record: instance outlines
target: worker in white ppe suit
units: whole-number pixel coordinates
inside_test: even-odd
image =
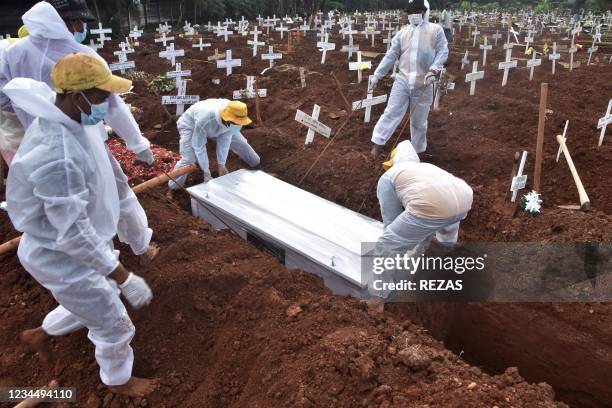
[[[25,131],[15,113],[9,110],[0,109],[0,154],[9,167],[23,137]],[[23,26],[19,29],[17,38],[11,38],[0,40],[0,67],[2,64],[5,50],[21,38],[25,38],[28,34],[27,28]],[[1,185],[2,180],[0,180]]]
[[[392,153],[391,159],[383,164],[386,171],[379,180],[377,190],[384,226],[384,231],[377,244],[386,250],[412,249],[421,244],[427,245],[435,234],[438,243],[447,244],[457,243],[460,221],[465,218],[471,208],[473,197],[473,191],[466,182],[432,164],[420,162],[417,154],[410,141],[402,141]]]
[[[46,2],[39,2],[23,15],[22,19],[30,34],[6,50],[0,70],[0,89],[13,78],[29,78],[46,83],[49,87],[53,87],[50,73],[55,63],[64,56],[74,52],[82,52],[96,57],[103,61],[92,49],[79,43],[75,39],[84,40],[82,29],[84,22],[92,20],[84,0],[54,0],[62,13],[62,17],[52,5]],[[152,234],[146,215],[128,184],[127,178],[107,147],[106,148],[115,176],[121,209],[118,236],[121,241],[128,244],[136,255],[141,255],[141,260],[146,261],[152,259],[159,250],[155,244],[150,245]],[[103,119],[126,143],[128,148],[136,153],[139,160],[151,164],[154,160],[149,141],[143,137],[136,122],[124,101],[115,93],[111,93],[108,102],[108,110]],[[25,129],[32,123],[35,117],[11,103],[3,92],[0,92],[0,109],[5,110],[14,110]],[[101,139],[105,141],[108,136],[101,121],[97,125]]]
[[[410,109],[410,132],[413,145],[418,153],[425,152],[427,145],[427,122],[430,106],[433,100],[433,84],[438,73],[442,68],[448,56],[448,46],[442,27],[428,22],[427,15],[428,9],[422,0],[410,0],[407,8],[409,24],[398,32],[393,38],[391,45],[385,56],[370,79],[369,86],[372,91],[394,65],[399,60],[399,70],[394,82],[386,109],[375,126],[372,137],[373,146],[371,154],[374,158],[380,154],[382,148],[393,134],[408,109]]]
[[[50,291],[60,305],[45,317],[41,327],[23,332],[21,339],[48,357],[45,347],[49,337],[61,335],[86,327],[89,338],[95,346],[95,356],[100,368],[100,378],[113,392],[134,396],[147,395],[156,387],[157,381],[132,377],[133,351],[130,345],[135,329],[120,298],[119,293],[136,309],[151,302],[152,293],[144,279],[126,270],[118,260],[118,252],[113,249],[112,239],[116,235],[120,214],[119,198],[112,167],[96,125],[107,108],[109,93],[129,90],[132,81],[114,76],[98,58],[76,52],[61,59],[51,73],[59,93],[56,99],[46,84],[25,78],[16,78],[7,84],[4,91],[16,106],[36,118],[28,129],[12,164],[7,182],[7,211],[16,229],[23,233],[18,252],[21,264],[42,285]]]
[[[193,105],[183,113],[177,122],[177,126],[180,137],[180,146],[181,160],[176,164],[175,169],[197,162],[204,174],[204,182],[210,181],[212,177],[209,167],[209,161],[207,151],[207,140],[214,140],[216,144],[216,154],[218,165],[218,172],[221,177],[229,172],[225,166],[230,149],[235,153],[252,168],[258,168],[261,159],[241,133],[242,126],[247,126],[252,122],[248,115],[247,105],[238,101],[230,101],[226,99],[207,99]],[[187,175],[179,176],[175,181],[169,181],[170,197],[174,190],[179,189],[185,182]]]

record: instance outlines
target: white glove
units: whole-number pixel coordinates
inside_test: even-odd
[[[369,79],[368,92],[373,91],[376,87],[379,81],[377,77],[373,75]]]
[[[124,283],[119,286],[121,292],[131,306],[137,309],[149,304],[151,302],[153,295],[151,289],[143,278],[130,272]]]
[[[219,164],[218,166],[218,170],[219,176],[223,176],[229,173],[229,172],[225,165],[223,164]]]
[[[204,175],[203,182],[206,183],[213,179],[210,171],[209,169],[204,169],[203,171]]]
[[[148,148],[136,154],[137,161],[150,165],[154,163],[154,156],[152,151]]]
[[[436,79],[436,73],[432,71],[430,71],[425,75],[424,80],[424,85],[428,86],[434,83]]]

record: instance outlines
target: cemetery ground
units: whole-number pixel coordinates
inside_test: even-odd
[[[1,330],[0,377],[3,382],[41,384],[58,377],[63,385],[78,386],[80,406],[429,406],[555,406],[555,399],[577,406],[606,406],[612,399],[608,373],[612,372],[612,304],[440,304],[392,304],[380,315],[353,299],[333,296],[314,275],[284,268],[275,259],[226,232],[217,232],[191,216],[188,196],[180,191],[175,202],[166,201],[162,187],[139,196],[162,249],[160,257],[143,270],[125,246],[119,246],[127,266],[141,272],[156,293],[152,305],[141,311],[129,310],[137,329],[135,375],[161,377],[163,386],[145,402],[114,397],[99,385],[93,351],[83,331],[53,340],[57,360],[47,368],[19,344],[17,333],[25,327],[37,325],[54,303],[50,295],[25,273],[15,256],[3,258],[0,268],[0,310],[5,330]],[[510,70],[508,84],[501,88],[502,74],[496,67],[506,53],[499,45],[488,53],[484,79],[477,82],[475,96],[468,96],[469,86],[459,65],[467,48],[470,61],[483,57],[471,41],[456,39],[447,66],[457,85],[429,116],[428,151],[423,158],[466,180],[474,188],[474,207],[461,227],[461,241],[612,241],[612,194],[608,176],[612,168],[610,134],[599,149],[596,122],[605,112],[612,89],[611,67],[596,55],[594,64],[569,71],[559,66],[554,77],[546,60],[530,80],[522,47],[514,47],[513,58],[521,58],[518,69]],[[328,51],[325,65],[321,65],[314,32],[294,42],[290,54],[276,32],[269,44],[284,55],[271,70],[259,75],[270,64],[259,56],[268,49],[266,44],[254,58],[245,38],[206,38],[213,46],[200,52],[184,39],[175,41],[176,48],[187,50],[181,67],[192,71],[186,94],[224,98],[245,87],[247,75],[256,75],[258,89],[267,89],[267,97],[259,100],[262,125],[256,119],[255,99],[248,102],[254,127],[243,132],[262,159],[262,169],[290,183],[363,214],[380,219],[375,190],[384,157],[374,161],[368,157],[372,130],[385,105],[374,106],[371,123],[363,123],[363,109],[351,114],[347,103],[366,98],[367,70],[360,85],[355,71],[348,71],[347,53],[340,52],[341,36],[335,34],[336,51]],[[147,85],[157,75],[174,69],[157,56],[162,47],[145,37],[130,58],[136,61],[135,90],[126,100],[143,111],[137,119],[145,135],[156,144],[178,153],[178,136],[175,121],[160,104],[161,95]],[[533,175],[540,83],[549,83],[542,179],[543,213],[535,218],[505,210],[515,151],[528,150],[528,189]],[[578,194],[563,158],[556,164],[557,145],[554,139],[569,118],[568,146],[593,206],[591,213],[564,209],[557,205],[578,204]],[[332,128],[332,142],[316,134],[312,146],[304,147],[306,129],[294,121],[296,108],[310,114],[315,103],[321,106],[320,121]],[[243,62],[230,77],[207,60],[216,47],[222,55],[227,48]],[[377,65],[385,49],[359,37],[360,50],[381,53],[376,57],[362,56]],[[16,236],[4,212],[0,214],[2,233],[7,239]],[[388,93],[392,81],[386,78],[373,95]],[[115,42],[100,52],[110,62]],[[229,171],[244,166],[233,155]],[[301,86],[299,67],[305,67],[306,87]],[[397,130],[384,151],[388,154],[401,129]],[[201,182],[201,172],[190,176],[190,185]],[[586,61],[587,55],[581,52],[576,58]],[[406,129],[399,140],[409,137]]]

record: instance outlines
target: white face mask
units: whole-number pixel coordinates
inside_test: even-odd
[[[423,22],[423,18],[422,14],[418,13],[420,14],[409,14],[408,17],[409,23],[416,26]]]

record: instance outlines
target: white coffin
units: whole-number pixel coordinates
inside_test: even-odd
[[[216,228],[230,228],[244,239],[263,249],[270,251],[289,268],[298,268],[322,277],[326,285],[336,294],[367,297],[367,291],[361,275],[361,242],[376,242],[383,229],[382,223],[343,207],[284,182],[261,171],[251,171],[243,169],[189,188],[189,192],[199,199],[191,198],[193,214],[204,219]]]

